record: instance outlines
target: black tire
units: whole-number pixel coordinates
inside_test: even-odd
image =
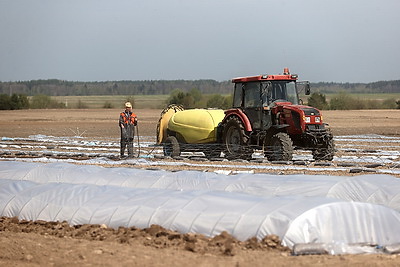
[[[223,131],[223,136],[222,140],[223,144],[223,150],[226,158],[231,159],[238,159],[236,158],[249,159],[251,156],[253,151],[249,146],[248,142],[249,138],[245,133],[244,125],[238,117],[234,116],[228,118],[224,126]]]
[[[164,143],[163,150],[165,156],[175,157],[180,156],[180,146],[175,136],[168,136],[165,141]]]
[[[334,142],[332,136],[327,143],[325,147],[316,149],[317,150],[313,150],[312,153],[314,160],[319,161],[324,161],[322,160],[328,161],[332,161],[334,156],[335,150]]]
[[[291,161],[293,156],[293,145],[292,141],[290,137],[287,133],[279,132],[272,136],[269,143],[266,144],[265,155],[269,161]]]

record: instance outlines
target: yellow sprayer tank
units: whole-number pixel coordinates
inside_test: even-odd
[[[168,130],[173,131],[179,134],[184,138],[187,143],[208,143],[216,141],[217,129],[218,124],[222,121],[225,115],[223,110],[193,109],[176,112],[169,120],[168,125]]]

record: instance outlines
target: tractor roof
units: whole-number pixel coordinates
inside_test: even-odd
[[[290,74],[288,68],[285,68],[283,74],[273,75],[266,75],[268,74],[262,75],[252,76],[233,78],[232,81],[233,83],[248,82],[258,81],[262,81],[281,80],[294,81],[298,79],[298,75],[296,74]]]

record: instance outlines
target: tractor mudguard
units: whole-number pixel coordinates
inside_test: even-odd
[[[236,108],[234,109],[230,109],[225,111],[225,117],[222,123],[226,122],[229,117],[233,116],[237,116],[242,122],[245,129],[245,131],[250,132],[252,131],[252,127],[250,121],[247,116],[241,109],[236,109]]]

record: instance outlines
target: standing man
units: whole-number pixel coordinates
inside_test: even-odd
[[[121,130],[120,152],[121,157],[125,156],[124,155],[125,149],[127,145],[128,148],[128,157],[132,157],[133,155],[133,146],[134,132],[134,128],[137,124],[137,117],[132,111],[132,105],[130,102],[126,102],[125,105],[125,109],[124,111],[120,113],[119,122],[119,126]]]

